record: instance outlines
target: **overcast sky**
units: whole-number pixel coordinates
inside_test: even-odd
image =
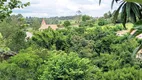
[[[112,10],[111,9],[111,1],[113,0],[102,0],[102,3],[99,7],[99,2],[98,2],[99,0],[21,0],[24,2],[28,2],[28,1],[32,4],[31,5],[23,9],[15,9],[13,13],[15,14],[19,14],[19,13],[26,17],[26,16],[29,17],[29,16],[34,17],[47,17],[62,16],[66,16],[75,15],[78,10],[79,10],[83,13],[81,14],[86,14],[94,17],[101,16],[106,12],[110,11],[114,11]],[[115,5],[113,9],[116,9],[118,6],[119,5]]]

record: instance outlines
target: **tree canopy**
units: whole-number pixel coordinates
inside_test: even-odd
[[[31,4],[29,2],[25,3],[21,3],[23,2],[19,0],[0,0],[0,20],[2,20],[8,16],[10,16],[10,14],[11,14],[13,9],[18,8],[23,8]]]
[[[78,16],[80,20],[78,24],[73,24],[73,16],[68,17],[54,18],[46,19],[48,22],[48,19],[52,21],[48,23],[58,23],[57,18],[61,22],[65,22],[63,25],[66,27],[59,28],[56,30],[51,29],[53,28],[48,28],[44,30],[40,31],[38,29],[40,25],[42,18],[35,18],[30,17],[25,19],[21,14],[15,15],[10,15],[11,13],[5,14],[10,11],[16,8],[21,8],[28,5],[29,3],[24,4],[20,1],[16,0],[11,0],[8,2],[6,0],[2,0],[2,6],[6,7],[5,3],[8,3],[9,6],[5,10],[3,9],[6,13],[1,13],[6,15],[2,18],[0,18],[4,21],[0,23],[0,79],[3,80],[138,80],[142,79],[142,57],[138,58],[132,57],[132,53],[138,45],[137,51],[141,49],[142,45],[138,46],[142,40],[136,39],[130,39],[129,32],[125,34],[121,35],[117,35],[118,31],[124,30],[123,26],[120,24],[113,25],[111,21],[112,17],[111,11],[105,14],[104,13],[104,17],[94,18],[87,15],[82,16]],[[130,20],[127,18],[132,14],[136,14],[132,16],[136,18],[138,22],[134,24],[133,30],[136,29],[136,32],[131,36],[136,36],[142,32],[141,23],[138,18],[138,11],[136,10],[140,4],[132,2],[122,2],[121,6],[117,9],[121,10],[121,8],[123,13],[121,17],[125,17],[124,19]],[[26,32],[30,32],[34,35],[26,40],[25,40]],[[112,0],[112,3],[116,2],[120,0]],[[117,10],[118,13],[115,12],[116,15],[120,12]],[[80,25],[76,27],[73,25]],[[32,30],[28,29],[32,27]],[[0,6],[0,11],[2,8]],[[77,12],[80,13],[80,11]],[[132,12],[130,13],[127,12]]]

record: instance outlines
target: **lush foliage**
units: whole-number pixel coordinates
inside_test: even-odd
[[[39,18],[25,18],[21,15],[13,15],[5,19],[0,24],[0,62],[0,79],[3,80],[138,80],[142,79],[142,60],[131,57],[134,50],[139,44],[142,40],[133,39],[129,39],[129,33],[125,35],[121,36],[117,36],[115,32],[125,29],[118,25],[111,27],[107,25],[112,18],[112,14],[109,12],[103,15],[105,16],[98,19],[95,19],[89,16],[85,15],[82,16],[82,20],[78,19],[79,20],[77,24],[80,27],[73,27],[69,20],[64,23],[65,28],[54,30],[51,28],[46,29],[42,31],[37,30],[40,25],[37,22],[42,20]],[[138,22],[133,29],[137,29],[136,33],[134,33],[134,36],[141,33],[141,22]],[[33,32],[33,36],[31,39],[25,40],[27,30]],[[136,49],[140,50],[142,46],[140,46]],[[56,19],[52,21],[56,24]],[[73,17],[67,17],[68,20]],[[78,13],[82,13],[79,10]],[[30,27],[33,30],[29,30]],[[113,4],[115,0],[113,0]],[[123,7],[127,4],[127,2]],[[80,15],[76,17],[80,17]],[[17,6],[16,2],[15,3]]]
[[[63,25],[66,27],[70,26],[72,24],[68,21],[65,21]]]
[[[44,64],[46,64],[45,69],[40,79],[43,80],[57,80],[61,79],[62,80],[69,79],[73,80],[77,79],[79,80],[86,79],[90,80],[94,78],[94,74],[92,73],[97,73],[99,69],[90,63],[91,61],[88,59],[83,58],[79,58],[77,54],[75,53],[65,54],[67,53],[61,53],[59,54],[53,54],[51,58],[49,58],[49,60]]]
[[[34,80],[37,79],[39,74],[38,73],[37,69],[41,66],[38,65],[41,65],[43,61],[43,60],[36,55],[32,54],[24,53],[22,53],[13,57],[9,60],[6,62],[1,63],[0,66],[1,66],[0,69],[0,75],[1,73],[0,78],[3,80],[10,80],[8,79],[17,80],[25,80],[29,79],[32,80],[30,79]]]
[[[82,20],[79,25],[81,27],[93,27],[96,21],[96,20],[92,18],[92,17],[87,15],[83,15],[82,18]]]
[[[19,0],[11,0],[9,1],[5,0],[1,0],[0,3],[1,4],[0,7],[0,19],[1,17],[0,21],[1,20],[7,17],[7,16],[11,16],[9,15],[11,14],[13,9],[18,8],[22,8],[31,4],[29,2],[25,4],[24,4]]]
[[[76,80],[85,79],[94,79],[99,80],[99,79],[103,80],[112,79],[112,80],[119,79],[131,79],[133,80],[142,78],[141,73],[138,71],[140,70],[142,66],[140,62],[132,58],[131,55],[133,51],[138,44],[138,43],[135,39],[131,40],[127,40],[127,35],[123,37],[119,37],[115,35],[115,31],[119,30],[120,29],[111,28],[107,28],[109,27],[104,28],[96,27],[95,29],[79,28],[64,29],[60,30],[54,31],[51,29],[46,30],[41,32],[37,31],[34,35],[34,36],[31,41],[29,42],[33,44],[26,49],[21,50],[16,56],[12,57],[8,60],[1,63],[0,62],[0,67],[1,79],[12,79],[17,80],[21,79],[26,80],[26,79],[37,80],[50,80],[55,79],[53,80],[62,79],[60,80],[67,79],[78,79]],[[124,73],[128,73],[127,75]],[[118,76],[122,76],[120,77],[118,78]],[[116,74],[115,76],[113,75]]]

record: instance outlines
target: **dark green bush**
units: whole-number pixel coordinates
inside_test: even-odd
[[[90,60],[88,59],[83,58],[79,58],[77,54],[73,53],[68,54],[64,53],[56,54],[54,53],[49,59],[46,63],[46,68],[45,68],[43,73],[40,78],[40,80],[93,80],[94,78],[94,73],[96,73],[100,70],[97,67],[90,64]]]
[[[65,21],[63,25],[65,27],[67,27],[71,25],[70,21]]]

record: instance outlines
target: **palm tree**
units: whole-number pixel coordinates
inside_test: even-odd
[[[130,35],[130,38],[135,37],[140,34],[142,33],[142,20],[139,21],[135,23],[135,27],[131,29],[131,31],[136,30],[134,33],[135,34]],[[142,49],[142,42],[134,51],[132,56],[134,57],[136,53],[137,55],[138,51]],[[126,0],[132,2],[136,2],[140,4],[142,4],[142,1],[138,0]]]
[[[140,4],[142,4],[142,1],[140,0],[125,0],[131,2],[136,2]]]
[[[134,23],[139,20],[142,19],[142,15],[141,10],[142,6],[140,4],[133,2],[129,2],[122,0],[112,0],[111,8],[113,8],[114,2],[120,2],[121,3],[117,10],[115,12],[113,16],[113,21],[114,23],[117,19],[120,12],[121,15],[121,20],[124,27],[126,30],[126,25],[125,25],[128,19],[129,21],[129,19]],[[101,3],[101,0],[100,1],[99,3]],[[121,10],[121,14],[120,11],[120,9]]]
[[[122,1],[121,4],[115,13],[114,18],[114,20],[116,20],[120,10],[122,9],[121,18],[124,18],[122,19],[124,27],[126,23],[126,20],[130,17],[133,22],[137,22],[134,24],[136,26],[130,30],[132,31],[135,30],[135,31],[131,36],[130,34],[130,38],[135,37],[140,34],[142,33],[142,19],[141,21],[142,15],[141,11],[142,7],[142,1],[140,0],[124,0],[126,1]],[[134,55],[138,53],[138,51],[142,49],[142,42],[134,51],[132,57],[136,56]],[[120,0],[112,0],[112,7],[115,1],[117,2]],[[101,0],[98,2],[101,3]],[[138,20],[136,19],[139,18]]]

